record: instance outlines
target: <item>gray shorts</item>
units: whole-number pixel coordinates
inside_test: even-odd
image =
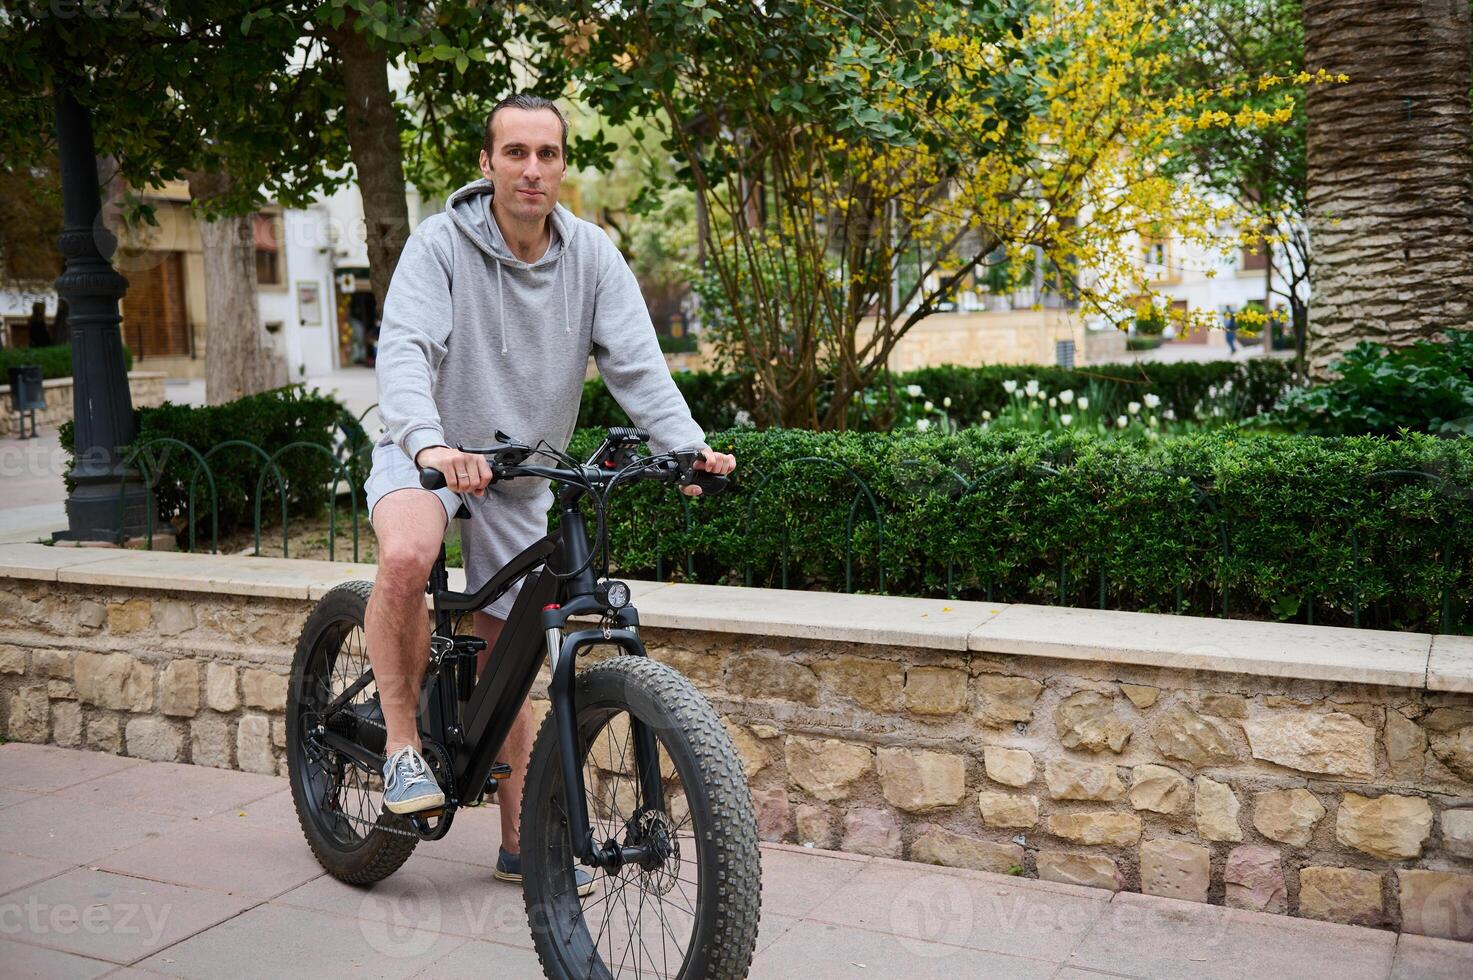
[[[480,499],[469,493],[463,497],[447,488],[433,491],[445,510],[447,526],[457,512],[463,499],[472,517],[459,522],[459,528],[467,591],[474,592],[518,554],[547,534],[547,515],[553,501],[550,488],[530,497],[511,496],[492,485]],[[370,523],[376,503],[392,492],[403,489],[420,489],[418,468],[396,444],[388,443],[373,448],[371,470],[364,486]],[[484,608],[492,615],[505,620],[520,589],[518,582],[503,597]]]

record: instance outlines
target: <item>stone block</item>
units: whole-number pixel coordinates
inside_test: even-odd
[[[817,704],[820,685],[814,671],[780,653],[765,655],[755,652],[733,654],[726,665],[725,688],[736,697],[755,699],[778,699],[807,704]]]
[[[1242,841],[1242,832],[1239,822],[1239,802],[1230,785],[1215,781],[1203,775],[1196,778],[1196,794],[1195,811],[1198,833],[1204,840],[1233,842]]]
[[[1395,709],[1387,709],[1384,738],[1391,775],[1397,780],[1414,781],[1422,779],[1425,767],[1426,734],[1420,726]]]
[[[1085,855],[1049,850],[1039,850],[1037,857],[1037,875],[1039,879],[1089,887],[1102,888],[1117,892],[1123,885],[1123,878],[1114,860],[1100,855]]]
[[[834,801],[847,797],[853,784],[872,769],[871,753],[867,746],[830,739],[815,739],[798,736],[791,736],[785,740],[785,755],[789,776],[794,785],[816,798],[827,801]]]
[[[272,742],[276,748],[286,749],[286,741],[287,727],[285,721],[281,719],[275,719],[271,720]],[[663,773],[666,762],[666,758],[662,755],[660,759]]]
[[[184,736],[168,722],[157,718],[134,718],[127,722],[125,733],[127,754],[133,757],[162,762],[176,762],[180,760]]]
[[[656,659],[672,667],[692,681],[703,693],[709,693],[720,690],[723,685],[723,667],[721,655],[715,651],[702,650],[694,651],[675,646],[662,646],[651,648],[650,653]]]
[[[73,701],[51,703],[52,727],[52,742],[63,747],[78,748],[82,743],[82,710],[81,705]]]
[[[1124,846],[1135,844],[1141,836],[1142,826],[1140,817],[1133,813],[1098,812],[1090,813],[1050,814],[1047,823],[1049,832],[1059,837],[1081,844],[1101,846]]]
[[[154,627],[161,635],[174,636],[195,628],[197,624],[194,603],[176,599],[160,599],[154,603]]]
[[[1004,828],[1031,828],[1039,821],[1039,808],[1038,799],[1033,796],[1022,796],[983,790],[978,797],[979,808],[985,826]]]
[[[213,710],[224,713],[234,712],[240,705],[236,668],[230,665],[211,662],[206,666],[206,704]]]
[[[897,747],[880,747],[876,754],[876,764],[883,795],[892,805],[911,813],[924,813],[960,803],[965,795],[965,760],[961,756],[949,753]]]
[[[1246,720],[1242,723],[1254,758],[1274,763],[1305,772],[1369,779],[1374,773],[1374,731],[1358,719],[1348,714],[1285,710]]]
[[[152,712],[154,708],[155,672],[152,666],[140,662],[125,654],[106,654],[88,651],[78,655],[74,663],[75,686],[79,697],[85,702],[104,708],[142,713]]]
[[[1425,870],[1406,870],[1397,871],[1403,932],[1467,942],[1473,940],[1473,875]]]
[[[245,706],[276,712],[285,710],[289,679],[286,675],[259,668],[246,668],[241,673],[241,686],[242,698]]]
[[[1132,734],[1132,728],[1114,711],[1114,698],[1094,691],[1078,691],[1063,699],[1055,710],[1056,732],[1061,744],[1066,748],[1099,753],[1106,750],[1119,754]]]
[[[86,742],[91,748],[116,754],[122,753],[122,728],[119,718],[114,714],[94,714],[85,720]]]
[[[1270,913],[1283,913],[1287,911],[1287,891],[1279,852],[1276,848],[1254,845],[1245,845],[1234,848],[1229,854],[1224,868],[1225,904],[1230,907]]]
[[[882,857],[900,858],[901,846],[900,828],[897,817],[892,810],[864,807],[849,809],[844,816],[844,827],[843,850],[850,852]]]
[[[1048,786],[1050,798],[1058,800],[1079,800],[1112,801],[1122,798],[1125,794],[1125,787],[1119,777],[1117,767],[1111,763],[1087,763],[1065,758],[1047,760],[1045,766],[1045,780]]]
[[[37,648],[32,651],[32,671],[35,676],[61,681],[73,681],[73,659],[70,653],[60,650]]]
[[[1368,798],[1355,793],[1345,793],[1336,817],[1336,838],[1340,843],[1376,857],[1392,861],[1420,857],[1423,845],[1430,835],[1432,824],[1432,808],[1425,798],[1387,794],[1374,798]]]
[[[160,703],[163,714],[181,717],[193,717],[199,710],[200,673],[197,661],[182,659],[173,661],[164,668],[160,676]]]
[[[27,669],[27,657],[26,652],[23,648],[9,644],[0,644],[0,674],[24,674]]]
[[[832,820],[827,808],[810,804],[799,804],[795,809],[797,835],[799,843],[811,843],[820,848],[828,848],[832,846],[833,830]]]
[[[194,719],[190,724],[190,760],[193,764],[226,769],[234,768],[231,757],[231,734],[228,722],[223,718],[208,716]]]
[[[753,791],[752,795],[756,814],[759,839],[770,841],[781,841],[787,838],[792,829],[793,823],[791,810],[786,789],[780,786]]]
[[[50,704],[45,686],[35,685],[14,690],[10,695],[6,738],[20,742],[45,743],[49,740],[50,726]]]
[[[816,662],[813,669],[822,684],[836,694],[849,699],[872,711],[890,713],[898,711],[901,707],[905,682],[905,670],[903,664],[893,661],[844,655],[835,659]]]
[[[929,828],[911,844],[910,860],[942,866],[975,869],[1001,874],[1013,873],[1024,866],[1024,851],[1020,845],[1009,843],[998,843],[957,834],[941,828]]]
[[[72,624],[85,630],[92,631],[100,629],[107,621],[107,608],[102,602],[90,600],[79,600],[69,603],[69,619]]]
[[[984,762],[987,775],[991,780],[1008,786],[1021,787],[1032,781],[1034,773],[1034,760],[1032,754],[1025,750],[1008,748],[997,746],[985,746],[984,751]]]
[[[1429,742],[1432,753],[1443,765],[1463,780],[1473,782],[1473,725],[1467,725],[1451,731],[1433,731],[1429,738]]]
[[[1370,926],[1381,926],[1387,921],[1382,895],[1382,877],[1379,873],[1357,869],[1332,867],[1307,867],[1300,870],[1299,915],[1320,920]]]
[[[277,771],[271,743],[269,718],[262,715],[245,715],[240,720],[237,727],[236,754],[239,768],[244,771],[274,775]]]
[[[1207,847],[1179,840],[1157,839],[1141,842],[1139,850],[1141,889],[1145,894],[1203,903],[1207,902],[1210,879],[1210,852]]]
[[[1443,810],[1441,821],[1443,847],[1449,853],[1457,856],[1473,858],[1473,809]]]
[[[53,700],[65,700],[69,701],[76,700],[78,696],[74,685],[67,681],[51,680],[46,682],[47,696]]]
[[[769,758],[768,749],[749,730],[727,718],[722,720],[742,761],[746,777],[750,780],[768,766]]]
[[[1257,830],[1269,839],[1301,847],[1309,843],[1316,826],[1326,813],[1325,808],[1314,795],[1302,788],[1259,792],[1254,799],[1253,823]]]
[[[1154,687],[1123,683],[1119,684],[1120,689],[1136,708],[1143,710],[1153,706],[1159,698],[1160,690]]]
[[[1241,720],[1247,717],[1247,701],[1243,696],[1234,694],[1206,693],[1201,696],[1201,714],[1224,718]]]
[[[1144,764],[1134,768],[1132,772],[1132,783],[1129,796],[1132,808],[1167,814],[1176,814],[1182,812],[1191,800],[1191,785],[1187,779],[1171,768],[1153,764]]]
[[[1042,691],[1042,684],[1030,678],[985,674],[974,678],[973,684],[977,697],[977,718],[985,726],[997,728],[1009,727],[1019,722],[1029,722],[1032,718],[1033,707]]]
[[[967,702],[967,673],[960,669],[935,666],[913,667],[906,672],[904,694],[906,709],[912,713],[925,716],[945,716],[955,714],[965,710]]]
[[[152,627],[152,612],[150,600],[143,598],[133,598],[125,601],[108,603],[106,609],[108,631],[113,634],[124,634],[144,631]]]
[[[1220,723],[1202,716],[1178,702],[1159,717],[1151,733],[1159,751],[1168,758],[1198,766],[1202,766],[1232,762],[1237,758],[1237,751],[1227,729]]]

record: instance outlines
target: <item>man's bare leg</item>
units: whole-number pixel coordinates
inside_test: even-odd
[[[365,633],[368,654],[381,700],[387,732],[385,756],[407,744],[422,750],[416,719],[421,684],[427,666],[431,627],[426,610],[425,588],[430,569],[438,555],[447,522],[443,505],[434,493],[414,487],[390,492],[376,504],[372,517],[377,543],[378,566],[376,578],[366,612]]]
[[[509,854],[516,855],[520,854],[520,814],[527,767],[535,734],[533,722],[534,718],[530,699],[523,703],[509,732],[499,760],[511,766],[511,775],[498,783],[496,795],[500,812],[502,848]],[[474,615],[474,633],[487,641],[487,647],[478,656],[478,674],[485,669],[505,621],[479,610]]]

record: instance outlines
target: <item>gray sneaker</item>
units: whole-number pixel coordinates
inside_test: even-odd
[[[421,755],[412,746],[406,745],[392,754],[386,762],[384,770],[385,789],[384,794],[384,808],[399,815],[443,806],[445,800],[444,794]]]

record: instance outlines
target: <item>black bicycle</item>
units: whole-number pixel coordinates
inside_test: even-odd
[[[524,896],[535,945],[547,976],[577,978],[633,975],[689,978],[746,976],[753,955],[760,911],[760,866],[753,802],[739,757],[715,710],[684,676],[646,655],[627,584],[594,574],[599,553],[607,563],[605,501],[617,485],[650,479],[718,492],[726,480],[693,468],[698,453],[639,454],[648,434],[636,428],[613,428],[586,464],[551,449],[519,445],[498,432],[499,445],[465,451],[484,454],[497,481],[541,477],[559,484],[559,528],[521,553],[473,594],[449,591],[443,543],[427,584],[435,617],[418,716],[424,755],[447,797],[443,809],[398,816],[381,808],[386,729],[364,642],[364,613],[372,584],[362,580],[336,586],[310,614],[296,650],[287,707],[289,776],[299,822],[318,861],[334,878],[369,885],[398,870],[419,842],[443,838],[459,808],[483,804],[510,770],[495,760],[544,660],[550,666],[550,711],[536,736],[526,777],[521,819]],[[487,606],[519,580],[524,581],[485,671],[476,678],[476,658],[485,641],[454,631],[456,617]],[[574,674],[579,653],[598,644],[615,644],[621,652]],[[578,863],[592,870],[596,888],[580,898],[573,873]],[[580,503],[593,502],[598,527],[591,546]],[[439,471],[421,470],[421,481],[429,490],[446,485]],[[599,616],[597,625],[569,629],[571,617]],[[559,467],[527,463],[535,453],[556,457]]]

